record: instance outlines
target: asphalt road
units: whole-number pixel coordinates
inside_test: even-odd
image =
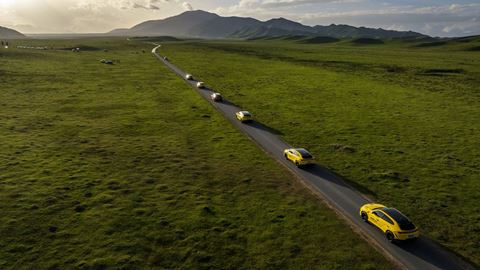
[[[208,88],[202,89],[196,89],[196,80],[185,80],[186,73],[162,57],[157,51],[161,44],[151,51],[157,58],[194,88],[197,92],[209,102],[235,126],[252,140],[263,150],[298,176],[302,183],[316,194],[321,196],[333,209],[350,223],[353,228],[384,254],[401,268],[425,270],[432,269],[474,269],[474,267],[466,263],[453,253],[449,252],[426,237],[421,237],[415,242],[393,244],[387,241],[383,233],[365,222],[359,216],[359,210],[360,206],[371,201],[365,197],[333,173],[318,165],[303,169],[298,168],[284,158],[283,149],[294,147],[284,141],[271,129],[261,123],[255,122],[248,124],[241,124],[235,117],[235,113],[242,109],[225,99],[222,103],[213,102],[210,98],[210,94],[216,91]],[[250,112],[255,116],[255,112]]]

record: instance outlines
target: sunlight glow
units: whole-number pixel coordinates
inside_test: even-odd
[[[15,2],[15,0],[0,0],[0,6],[5,7],[7,7],[13,5]]]

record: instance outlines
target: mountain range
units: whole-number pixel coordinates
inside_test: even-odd
[[[16,39],[25,38],[25,35],[15,30],[8,28],[0,26],[0,39]]]
[[[108,33],[109,35],[124,36],[168,36],[217,39],[224,38],[242,38],[247,39],[263,37],[290,36],[320,36],[340,38],[424,38],[428,36],[416,32],[408,31],[399,31],[361,27],[356,27],[347,25],[309,26],[283,18],[278,18],[265,21],[261,21],[253,18],[239,17],[223,17],[216,14],[200,10],[188,11],[179,15],[160,20],[154,20],[146,21],[128,29],[116,29]]]

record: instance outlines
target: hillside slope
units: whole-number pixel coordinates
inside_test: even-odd
[[[0,39],[12,39],[25,38],[25,35],[15,30],[8,28],[0,26]]]

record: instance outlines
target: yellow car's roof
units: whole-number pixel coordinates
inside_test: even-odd
[[[382,209],[386,207],[386,206],[381,204],[375,203],[368,203],[370,204],[366,204],[361,208],[365,208],[369,210],[377,209],[381,208]]]
[[[412,230],[416,229],[416,227],[411,220],[402,213],[396,209],[394,208],[383,208],[382,211],[383,212],[396,222],[401,230]]]

